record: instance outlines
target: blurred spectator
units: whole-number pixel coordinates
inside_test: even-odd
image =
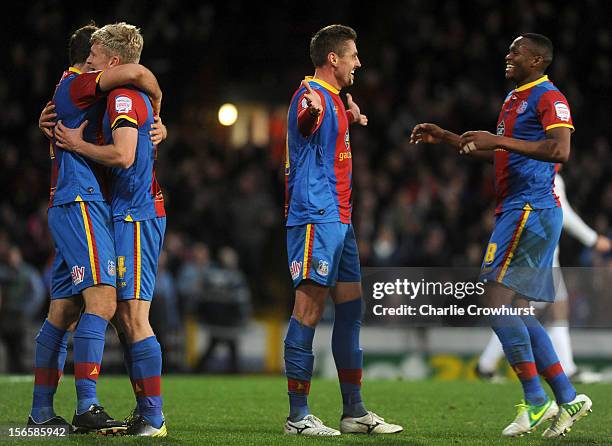
[[[9,246],[5,245],[0,247],[0,337],[7,351],[8,369],[9,373],[23,373],[31,369],[24,364],[23,357],[25,341],[31,341],[26,336],[28,324],[32,322],[33,317],[39,313],[45,301],[46,294],[42,278],[35,268],[23,261],[20,250],[15,246]]]
[[[251,295],[244,275],[239,268],[239,260],[235,251],[228,247],[223,247],[219,252],[219,265],[211,268],[207,275],[206,286],[202,294],[198,307],[199,320],[207,326],[210,336],[209,344],[205,350],[197,366],[197,371],[204,371],[208,370],[207,366],[217,347],[225,344],[229,350],[229,363],[225,371],[236,374],[239,370],[238,342],[242,331],[249,322],[251,315]]]
[[[177,368],[179,366],[174,364],[169,360],[168,349],[168,338],[171,333],[178,331],[181,327],[181,319],[179,311],[178,294],[173,276],[168,269],[168,256],[166,252],[162,251],[159,260],[153,299],[151,303],[150,316],[150,322],[160,344],[164,355],[164,370],[168,372]]]

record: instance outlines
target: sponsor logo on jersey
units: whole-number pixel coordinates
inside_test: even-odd
[[[338,156],[339,157],[339,161],[341,162],[345,160],[353,158],[352,157],[352,152],[350,151],[342,151],[344,152],[340,152]]]
[[[108,273],[110,276],[114,276],[116,273],[116,269],[115,262],[109,259],[107,267]]]
[[[503,120],[498,124],[497,129],[497,131],[496,132],[498,136],[503,136],[505,132],[505,125]]]
[[[517,108],[516,112],[517,114],[521,114],[525,112],[526,111],[528,106],[528,102],[525,100],[521,101],[521,102]]]
[[[570,112],[569,108],[564,102],[558,101],[554,103],[555,110],[557,118],[561,120],[562,121],[569,122],[570,118]]]
[[[298,278],[300,274],[302,267],[302,262],[299,262],[295,260],[293,260],[290,266],[290,269],[292,280],[294,280]]]
[[[115,109],[117,113],[127,113],[131,111],[132,109],[132,99],[128,97],[124,96],[118,96],[115,100]]]
[[[83,282],[85,274],[85,267],[83,266],[76,266],[76,265],[72,267],[71,273],[73,285],[77,285]]]
[[[329,273],[329,262],[325,260],[319,260],[317,268],[317,273],[320,275],[324,277],[328,275]]]
[[[346,148],[349,149],[350,143],[350,138],[348,128],[347,129],[345,133],[344,141],[345,145]]]

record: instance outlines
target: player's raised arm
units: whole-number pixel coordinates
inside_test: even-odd
[[[134,161],[138,135],[138,130],[132,127],[121,127],[113,130],[113,144],[100,146],[86,142],[83,138],[83,131],[88,121],[83,122],[78,128],[72,129],[64,126],[60,120],[57,124],[55,134],[57,146],[65,150],[71,151],[91,159],[101,164],[111,167],[128,168],[132,165]]]
[[[157,116],[161,108],[162,92],[155,76],[149,69],[139,64],[123,64],[107,69],[101,73],[99,81],[99,87],[101,91],[108,92],[119,87],[131,84],[137,87],[150,96],[154,112]]]
[[[298,128],[303,137],[307,137],[313,134],[316,130],[321,120],[321,115],[324,114],[325,107],[320,94],[312,89],[307,80],[303,80],[301,86],[305,88],[306,92],[302,94],[302,100],[298,102],[298,107],[302,108],[298,112]]]
[[[352,125],[352,123],[357,123],[363,126],[367,126],[368,120],[367,115],[361,114],[359,106],[354,102],[351,95],[348,93],[346,94],[347,102],[348,106],[347,113],[349,117],[349,121]]]

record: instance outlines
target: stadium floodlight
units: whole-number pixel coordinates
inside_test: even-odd
[[[218,115],[218,119],[221,125],[225,126],[229,126],[233,125],[236,121],[238,117],[238,111],[235,105],[229,103],[225,103],[219,108]]]

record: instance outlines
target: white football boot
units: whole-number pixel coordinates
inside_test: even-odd
[[[553,438],[566,435],[570,430],[575,421],[588,415],[592,410],[592,402],[589,397],[583,394],[580,394],[573,400],[567,403],[561,404],[557,415],[549,428],[545,430],[542,436],[548,438]]]
[[[515,406],[518,408],[517,415],[513,422],[502,431],[502,435],[512,437],[521,436],[532,431],[545,421],[554,417],[558,411],[558,407],[555,401],[550,399],[544,404],[539,406],[526,404],[525,401]]]
[[[288,419],[287,420],[284,426],[284,430],[285,434],[296,435],[323,436],[337,436],[341,434],[338,430],[325,426],[321,420],[312,414],[309,414],[299,421],[294,422]]]
[[[381,417],[370,411],[368,411],[363,417],[345,417],[341,419],[340,430],[343,433],[383,434],[400,433],[404,427],[394,424],[388,423]]]

